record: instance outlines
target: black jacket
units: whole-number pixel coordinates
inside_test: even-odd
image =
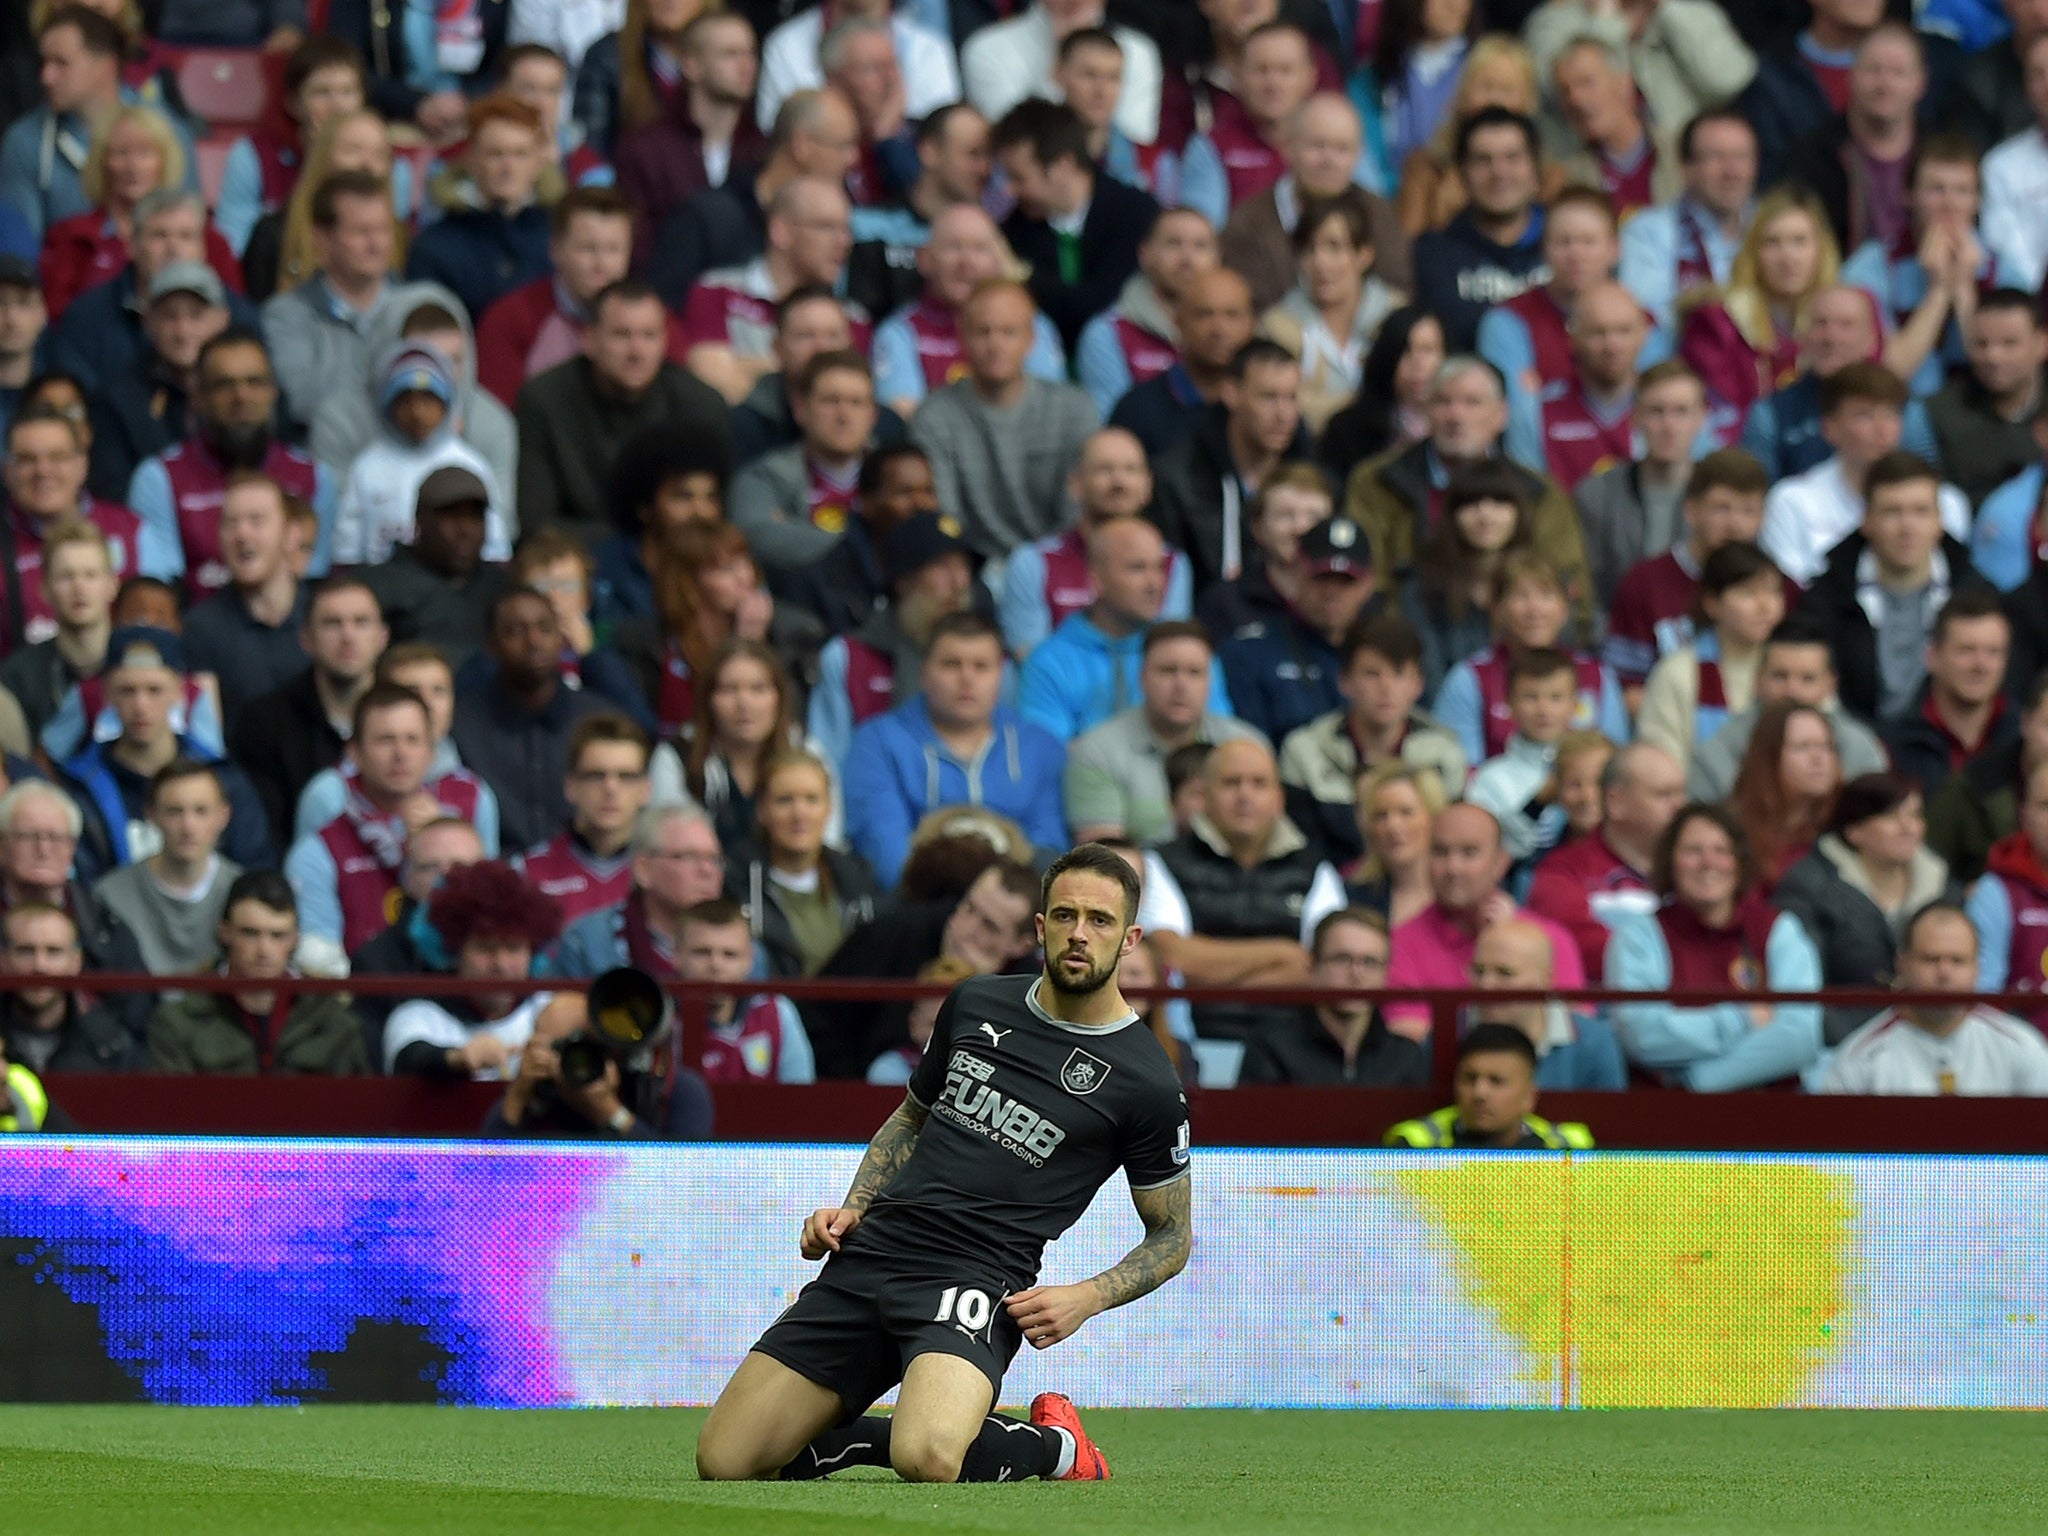
[[[1347,1065],[1340,1046],[1312,1009],[1296,1009],[1272,1020],[1248,1045],[1238,1079],[1239,1085],[1341,1086],[1382,1088],[1427,1086],[1429,1079],[1429,1061],[1424,1048],[1416,1042],[1391,1033],[1376,1007],[1356,1057]]]
[[[187,392],[162,369],[160,360],[145,340],[126,368],[104,380],[91,397],[90,411],[93,431],[88,484],[95,494],[124,503],[129,482],[137,466],[174,445],[196,428]]]
[[[694,195],[662,220],[654,250],[647,255],[643,278],[654,286],[671,309],[679,315],[686,308],[690,292],[703,272],[744,264],[765,250],[767,217],[756,192],[752,173],[734,172],[724,185]]]
[[[1542,249],[1541,218],[1535,219],[1519,244],[1505,247],[1477,230],[1468,211],[1458,214],[1444,228],[1426,233],[1414,243],[1415,299],[1439,318],[1451,351],[1472,351],[1480,320],[1485,311],[1549,280],[1550,269]]]
[[[1158,527],[1168,545],[1186,553],[1191,563],[1194,590],[1199,594],[1224,577],[1226,483],[1236,484],[1237,471],[1228,439],[1228,411],[1219,403],[1208,406],[1194,433],[1153,461],[1154,499],[1146,515]],[[1249,497],[1238,497],[1240,559],[1247,562],[1252,558]],[[1305,428],[1298,428],[1295,442],[1285,457],[1288,461],[1312,459],[1313,448]]]
[[[339,763],[347,743],[331,723],[317,693],[311,666],[285,685],[246,704],[228,738],[229,756],[252,781],[268,815],[275,847],[290,848],[298,797],[316,774]]]
[[[1004,221],[1003,230],[1017,256],[1031,265],[1030,289],[1040,308],[1058,329],[1069,356],[1075,352],[1081,330],[1090,319],[1112,306],[1137,268],[1138,248],[1161,210],[1150,195],[1098,172],[1080,235],[1080,279],[1071,285],[1062,280],[1056,232],[1047,220],[1030,218],[1017,209]]]
[[[766,953],[770,974],[775,977],[799,977],[805,974],[803,960],[781,901],[780,888],[769,878],[766,858],[755,855],[745,858],[727,858],[726,896],[747,907],[753,934]],[[879,892],[871,868],[859,855],[823,849],[824,871],[838,909],[842,936],[874,919]]]
[[[460,581],[445,576],[421,563],[410,544],[398,544],[384,562],[356,573],[376,594],[393,644],[425,640],[444,650],[457,674],[482,647],[484,618],[493,599],[510,581],[501,567],[481,566]]]
[[[588,715],[611,711],[612,704],[587,692],[559,686],[546,707],[536,715],[513,699],[495,676],[486,686],[458,698],[451,734],[466,766],[491,785],[499,801],[502,846],[508,849],[531,848],[567,827],[571,813],[564,791],[569,741],[578,723]]]
[[[65,659],[53,639],[17,648],[0,665],[0,685],[13,694],[22,708],[33,742],[39,739],[42,729],[53,718],[67,693],[82,680]]]
[[[1928,686],[1924,684],[1912,707],[1898,719],[1881,725],[1880,734],[1897,772],[1915,780],[1931,803],[1952,777],[1950,740],[1927,716]],[[2018,709],[2005,702],[1973,757],[1980,760],[2019,739]]]
[[[365,62],[370,104],[386,118],[399,123],[412,120],[422,96],[405,82],[410,71],[404,34],[405,6],[373,0],[331,0],[324,32],[352,43]],[[474,93],[488,88],[497,81],[497,57],[505,45],[510,6],[507,0],[476,0],[483,27],[483,55],[478,67],[464,78],[464,88]]]
[[[36,1035],[18,1019],[12,994],[0,995],[0,1039],[4,1039],[7,1059],[39,1073],[86,1073],[138,1071],[144,1068],[144,1057],[136,1038],[109,1007],[102,1005],[81,1008],[79,994],[67,995],[65,1016],[57,1031],[56,1052],[42,1063],[26,1042]]]
[[[1952,877],[1966,884],[1983,874],[1991,847],[2017,829],[2024,743],[2017,735],[1997,747],[1980,753],[1927,800],[1927,845],[1948,862]]]
[[[94,896],[84,882],[75,878],[67,885],[65,906],[78,928],[86,972],[139,974],[148,971],[139,943],[125,923]],[[139,1046],[159,1003],[156,993],[126,992],[108,995],[106,1007],[131,1034]]]
[[[2011,648],[2006,679],[2007,692],[2018,702],[2024,699],[2040,669],[2048,663],[2048,563],[2037,560],[2023,583],[2003,598],[2002,605],[2011,627]]]
[[[1132,387],[1115,403],[1107,425],[1130,431],[1138,438],[1153,461],[1196,431],[1211,405],[1196,392],[1193,379],[1178,365],[1166,372]]]
[[[2004,140],[2035,125],[2035,117],[2028,100],[2015,37],[2008,37],[1964,58],[1957,71],[1953,126],[1971,138],[1981,152],[1987,152]]]
[[[854,930],[817,974],[818,978],[910,978],[941,953],[945,926],[959,902],[949,899],[890,907]],[[818,1078],[863,1079],[873,1058],[904,1036],[908,1004],[814,999],[802,1005],[801,1013],[814,1050]]]
[[[1963,369],[1924,403],[1929,425],[1934,435],[1942,476],[1965,493],[1973,507],[1979,507],[1994,490],[2040,460],[2033,438],[2033,420],[2008,421],[1996,408],[1973,372]]]
[[[1876,628],[1858,598],[1857,565],[1867,546],[1861,530],[1853,532],[1830,552],[1827,564],[1800,602],[1801,615],[1812,619],[1828,637],[1838,677],[1838,696],[1844,708],[1860,718],[1877,720],[1882,693]],[[1972,566],[1966,545],[1944,533],[1941,548],[1948,564],[1950,592],[1991,590]]]

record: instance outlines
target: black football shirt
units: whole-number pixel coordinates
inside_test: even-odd
[[[929,1114],[907,1164],[847,1240],[843,1251],[911,1270],[926,1265],[999,1280],[1012,1291],[1035,1283],[1044,1247],[1078,1221],[1101,1186],[1121,1167],[1135,1192],[1161,1187],[1189,1174],[1188,1109],[1174,1067],[1152,1033],[1133,1014],[1117,1025],[1091,1029],[1058,1021],[1039,1006],[1036,975],[979,977],[960,983],[944,1002],[908,1092]]]

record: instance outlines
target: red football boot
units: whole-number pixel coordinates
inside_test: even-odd
[[[1083,1429],[1078,1413],[1072,1401],[1063,1394],[1048,1392],[1035,1397],[1029,1410],[1029,1422],[1037,1426],[1059,1428],[1071,1435],[1075,1448],[1074,1466],[1061,1480],[1109,1480],[1111,1473],[1104,1455]]]

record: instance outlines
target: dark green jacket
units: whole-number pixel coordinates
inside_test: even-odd
[[[251,1020],[228,996],[193,993],[165,1001],[152,1019],[147,1033],[151,1072],[220,1075],[292,1074],[309,1075],[365,1075],[372,1070],[365,1053],[361,1028],[345,997],[334,993],[299,998],[272,1042],[263,1041],[267,1020]]]

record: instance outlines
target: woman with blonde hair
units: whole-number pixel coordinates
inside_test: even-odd
[[[312,276],[317,264],[312,213],[314,191],[335,171],[366,171],[392,181],[394,208],[398,214],[392,253],[393,271],[403,270],[407,256],[405,211],[410,201],[410,165],[395,162],[386,122],[374,110],[357,109],[327,120],[316,134],[303,171],[284,207],[260,219],[245,249],[244,263],[252,302],[294,288]]]
[[[54,324],[77,295],[117,275],[127,265],[136,207],[153,192],[184,187],[189,166],[183,140],[168,118],[154,107],[127,104],[113,113],[95,132],[81,176],[83,192],[93,205],[92,210],[54,223],[46,233],[39,269],[50,321]],[[208,261],[229,288],[240,291],[241,271],[229,243],[209,223],[206,234]]]
[[[1465,57],[1452,105],[1427,143],[1410,151],[1402,167],[1396,207],[1404,229],[1413,237],[1444,226],[1468,205],[1468,193],[1453,161],[1460,126],[1485,107],[1501,106],[1534,119],[1541,110],[1542,98],[1535,62],[1527,48],[1514,36],[1490,33],[1475,40]],[[1541,169],[1540,199],[1546,204],[1565,184],[1562,168],[1548,161]]]
[[[1792,381],[1798,369],[1798,339],[1815,296],[1838,280],[1841,259],[1824,209],[1809,191],[1783,187],[1763,198],[1733,263],[1726,287],[1717,294],[1707,288],[1681,320],[1680,356],[1707,385],[1711,424],[1721,447],[1737,441],[1753,404]]]
[[[747,908],[752,929],[774,976],[808,976],[816,973],[852,931],[873,917],[879,897],[871,869],[858,855],[834,848],[837,807],[835,778],[823,760],[808,751],[783,748],[771,753],[762,766],[752,805],[756,823],[742,845],[727,845],[726,893]]]
[[[1386,915],[1391,929],[1423,911],[1433,901],[1428,872],[1428,855],[1435,819],[1448,805],[1448,791],[1437,772],[1396,760],[1363,769],[1356,778],[1357,820],[1365,853],[1344,871],[1348,903]]]

